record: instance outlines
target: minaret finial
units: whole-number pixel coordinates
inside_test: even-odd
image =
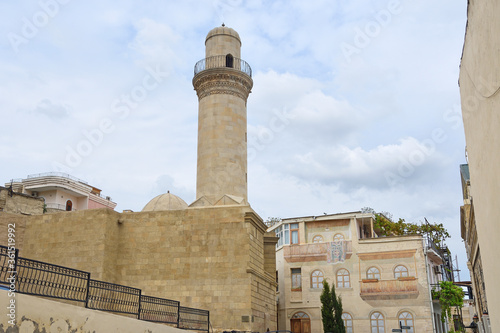
[[[226,24],[222,23],[222,27],[225,27],[225,25]]]

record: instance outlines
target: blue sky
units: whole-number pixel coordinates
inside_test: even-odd
[[[190,203],[195,199],[197,120],[197,98],[191,83],[194,64],[204,57],[204,39],[209,30],[224,23],[238,32],[242,40],[242,58],[252,66],[254,87],[248,101],[249,172],[249,202],[262,217],[288,217],[354,211],[366,206],[415,222],[425,219],[445,224],[452,234],[449,244],[465,273],[465,254],[459,233],[459,207],[462,203],[459,164],[465,163],[465,144],[461,120],[458,75],[466,21],[466,1],[391,0],[387,1],[270,1],[248,0],[170,1],[106,1],[42,0],[0,3],[0,108],[2,125],[0,149],[3,161],[0,172],[4,182],[39,172],[64,171],[90,182],[119,204],[116,210],[131,209],[138,212],[153,197],[169,190]],[[140,102],[127,104],[126,98],[133,94],[140,97]]]

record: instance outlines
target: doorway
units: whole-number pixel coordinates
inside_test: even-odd
[[[294,333],[309,333],[311,332],[310,325],[310,318],[306,313],[302,312],[297,312],[292,316],[291,321],[291,331]]]

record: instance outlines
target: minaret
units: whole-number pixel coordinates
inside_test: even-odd
[[[194,71],[193,86],[197,93],[199,101],[198,128],[197,183],[196,200],[192,205],[199,206],[228,204],[247,204],[247,120],[246,107],[247,99],[253,85],[250,66],[240,58],[241,41],[237,32],[223,25],[210,30],[205,40],[206,52],[205,58],[196,63]]]

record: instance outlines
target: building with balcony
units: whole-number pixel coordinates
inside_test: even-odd
[[[461,180],[464,204],[460,207],[461,227],[461,236],[464,242],[467,256],[467,265],[470,273],[475,312],[479,319],[478,324],[482,332],[491,332],[489,315],[488,314],[488,305],[486,293],[486,287],[483,272],[483,267],[481,255],[480,246],[478,239],[474,209],[473,199],[470,192],[470,181],[469,166],[463,163],[460,167]]]
[[[41,198],[45,201],[45,210],[48,212],[82,210],[103,208],[114,209],[117,204],[111,200],[110,196],[105,197],[101,195],[101,190],[93,186],[82,180],[65,173],[51,172],[45,173],[29,175],[24,179],[14,179],[4,185],[9,188],[14,192]]]
[[[269,231],[274,232],[279,239],[276,247],[278,326],[279,330],[291,330],[296,333],[322,332],[321,309],[320,295],[322,291],[323,281],[327,281],[336,288],[337,295],[341,295],[343,306],[343,315],[346,332],[388,332],[399,327],[399,322],[412,328],[402,332],[448,332],[446,324],[441,322],[441,313],[438,302],[432,300],[431,291],[431,284],[447,278],[444,269],[445,260],[442,249],[420,235],[378,237],[379,230],[374,227],[374,215],[370,213],[353,212],[329,215],[289,218],[269,224]]]
[[[500,214],[500,206],[498,202],[498,190],[500,186],[500,175],[499,171],[500,159],[500,96],[500,58],[497,53],[500,48],[500,40],[497,35],[500,30],[500,2],[496,0],[485,0],[483,1],[467,1],[467,23],[462,56],[460,66],[459,83],[461,100],[461,112],[463,121],[466,145],[467,161],[470,173],[470,196],[473,200],[473,212],[475,228],[477,235],[477,242],[483,255],[480,260],[487,299],[488,313],[491,320],[491,328],[493,332],[500,332],[500,307],[499,288],[497,280],[500,275],[500,266],[497,261],[496,254],[500,252],[500,225],[497,221]]]

